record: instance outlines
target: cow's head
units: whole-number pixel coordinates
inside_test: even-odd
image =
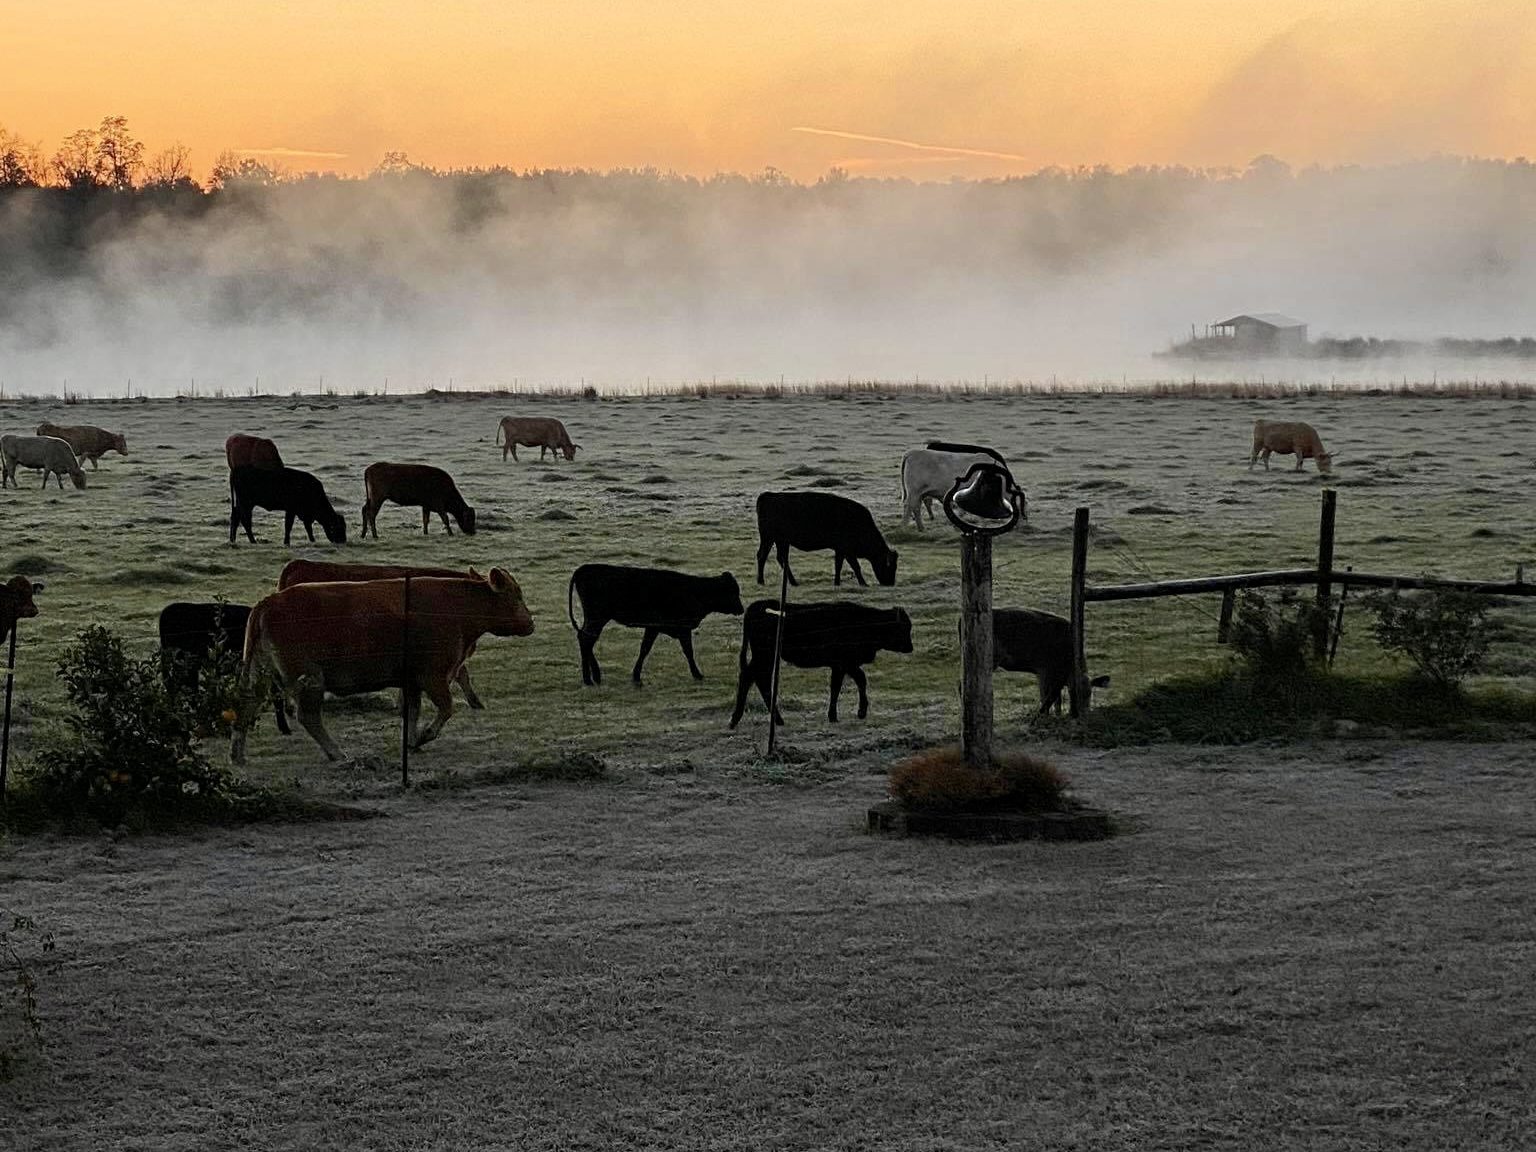
[[[456,513],[455,517],[461,529],[465,535],[474,535],[476,531],[476,518],[474,509],[466,505],[460,513]]]
[[[494,636],[528,636],[534,631],[534,622],[524,600],[520,585],[504,568],[493,568],[485,580],[494,594],[494,610],[492,622],[488,629]],[[472,577],[478,574],[471,568]]]
[[[73,484],[76,489],[84,489],[88,486],[85,474],[77,466],[70,474],[71,479]]]
[[[327,507],[319,517],[322,528],[327,538],[331,543],[340,544],[346,543],[347,537],[347,527],[344,518],[332,508]]]
[[[912,623],[909,615],[905,609],[898,608],[893,610],[893,619],[895,626],[883,647],[891,651],[902,653],[910,653],[914,650],[912,639]]]
[[[1319,452],[1315,457],[1317,466],[1320,472],[1326,474],[1331,471],[1333,460],[1332,454],[1325,452]]]
[[[716,595],[712,605],[714,611],[730,615],[743,615],[744,609],[739,592],[739,586],[733,573],[725,572],[714,580]]]
[[[564,457],[567,461],[573,460],[577,450],[581,445],[568,441],[561,446]]]
[[[898,555],[897,551],[889,549],[883,557],[876,557],[871,559],[871,565],[880,586],[891,586],[895,584]]]
[[[1083,702],[1085,707],[1091,700],[1094,688],[1105,688],[1109,687],[1111,680],[1110,676],[1106,674],[1093,677],[1089,680],[1087,693],[1088,701]]]
[[[44,587],[42,583],[36,583],[21,575],[13,576],[3,587],[12,602],[12,610],[16,619],[34,618],[39,614],[33,598],[34,593],[41,592]]]
[[[126,439],[125,435],[120,433],[114,435],[112,439],[112,448],[118,453],[127,457],[128,453],[126,445]]]

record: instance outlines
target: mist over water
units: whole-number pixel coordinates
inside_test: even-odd
[[[7,392],[104,392],[200,390],[381,389],[593,383],[616,387],[706,379],[1135,381],[1191,375],[1190,366],[1154,359],[1152,353],[1233,312],[1284,311],[1310,323],[1312,336],[1491,337],[1536,333],[1529,302],[1536,297],[1536,168],[1526,163],[1441,159],[1394,166],[1291,171],[1267,162],[1233,174],[1171,169],[1039,174],[1005,181],[934,183],[834,179],[806,187],[775,178],[694,180],[646,173],[405,173],[360,180],[319,178],[157,201],[145,194],[107,195],[85,206],[57,189],[0,192],[0,378]],[[1533,378],[1536,364],[1426,361],[1197,366],[1196,375],[1300,379]]]

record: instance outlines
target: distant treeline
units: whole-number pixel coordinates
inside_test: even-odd
[[[1375,359],[1439,359],[1456,360],[1489,359],[1536,360],[1536,337],[1512,337],[1478,339],[1447,337],[1428,341],[1355,337],[1324,337],[1301,347],[1270,348],[1238,345],[1230,338],[1199,338],[1174,345],[1168,352],[1159,354],[1166,358],[1200,361],[1222,361],[1276,359],[1313,359],[1331,361],[1365,361]]]

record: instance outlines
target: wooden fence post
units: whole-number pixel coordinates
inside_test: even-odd
[[[1070,714],[1076,718],[1088,709],[1089,693],[1086,660],[1085,627],[1085,602],[1086,564],[1089,527],[1089,508],[1080,506],[1075,512],[1071,569],[1070,600],[1070,623],[1072,650],[1071,678],[1069,684]]]
[[[401,752],[402,788],[409,788],[409,759],[411,732],[410,659],[410,595],[411,577],[407,573],[404,578],[402,632],[401,720]]]
[[[1218,626],[1217,643],[1226,645],[1229,641],[1231,625],[1235,607],[1236,588],[1227,588],[1223,593],[1223,597]]]
[[[17,633],[19,629],[19,621],[15,621],[10,633],[8,662],[5,667],[5,691],[3,723],[0,723],[0,812],[5,812],[8,803],[7,794],[7,783],[9,736],[11,724],[12,694],[16,668]]]
[[[1327,657],[1335,530],[1337,490],[1325,489],[1322,494],[1322,504],[1319,535],[1317,593],[1318,622],[1314,630],[1314,645],[1316,657],[1322,658]]]
[[[978,769],[990,768],[992,760],[993,710],[992,553],[991,537],[978,533],[963,533],[961,541],[961,564],[962,718],[961,733],[962,753],[967,764]]]

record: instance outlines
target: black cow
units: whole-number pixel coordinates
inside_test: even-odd
[[[764,568],[769,551],[777,548],[777,558],[791,585],[799,584],[789,568],[789,551],[792,547],[801,551],[832,550],[835,556],[834,581],[838,586],[844,561],[848,562],[859,585],[866,585],[858,559],[868,559],[880,586],[894,585],[898,553],[888,547],[869,510],[857,501],[829,493],[816,492],[760,493],[756,506],[760,543],[757,559],[757,583],[764,583]]]
[[[1009,671],[1033,673],[1037,676],[1040,702],[1039,714],[1044,715],[1052,706],[1060,714],[1062,693],[1071,681],[1073,650],[1070,621],[1060,616],[1033,609],[993,609],[994,667]],[[1103,675],[1089,680],[1089,696],[1094,687],[1106,687],[1110,682],[1109,676]]]
[[[737,582],[730,572],[704,577],[669,570],[587,563],[574,571],[568,586],[568,614],[576,631],[581,651],[583,684],[593,685],[601,683],[601,670],[595,655],[595,645],[608,621],[644,629],[640,652],[631,676],[639,686],[642,667],[659,633],[677,638],[694,679],[703,680],[692,649],[692,634],[707,615],[715,612],[738,616],[744,613]],[[583,622],[578,625],[574,612],[574,600],[579,597],[583,610]]]
[[[828,720],[837,721],[837,704],[845,676],[853,680],[859,691],[858,718],[865,718],[868,710],[867,681],[861,665],[872,663],[880,649],[906,654],[913,651],[910,615],[903,609],[880,609],[844,601],[791,605],[784,620],[782,662],[801,668],[831,668]],[[778,625],[778,601],[766,599],[754,602],[745,612],[737,697],[730,724],[733,729],[741,720],[750,686],[755,683],[765,703],[770,703],[772,670]],[[775,714],[776,722],[783,724],[782,714]]]
[[[231,503],[229,538],[231,545],[235,542],[237,529],[242,526],[251,544],[256,542],[252,529],[252,513],[255,508],[284,511],[285,515],[284,544],[289,544],[295,519],[302,520],[310,542],[314,542],[313,523],[319,521],[328,540],[334,543],[346,543],[346,523],[332,506],[320,481],[314,476],[299,469],[241,466],[230,471]]]
[[[226,651],[233,653],[238,660],[242,655],[247,621],[251,610],[249,606],[226,603],[172,602],[162,610],[157,624],[163,657],[162,670],[168,684],[190,689],[197,688],[200,666],[221,640]],[[278,730],[285,735],[291,733],[281,695],[274,691],[274,706]]]

